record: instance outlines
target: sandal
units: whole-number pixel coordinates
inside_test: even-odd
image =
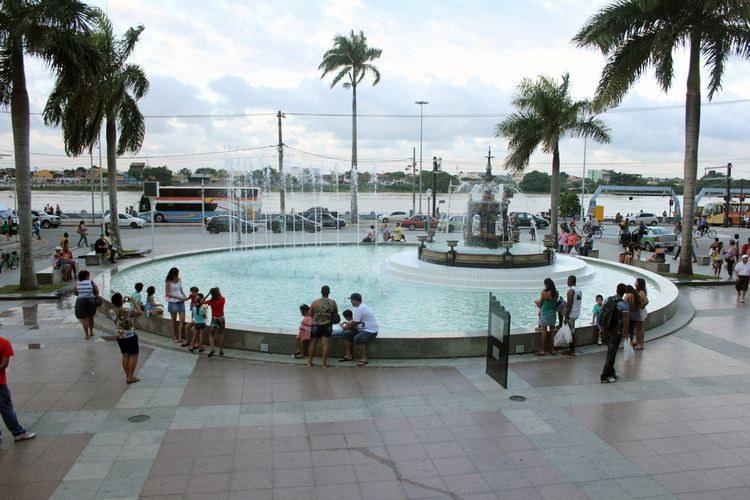
[[[362,367],[368,364],[368,361],[366,360],[361,360],[357,362],[357,366],[360,367]]]
[[[211,357],[215,354],[215,351],[213,350],[211,350],[208,354],[207,356],[210,358]]]
[[[352,358],[345,358],[345,357],[338,360],[340,363],[349,362],[353,360]]]

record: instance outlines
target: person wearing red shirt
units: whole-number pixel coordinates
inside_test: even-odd
[[[7,339],[0,337],[0,414],[6,426],[14,436],[15,441],[22,441],[32,439],[36,436],[36,433],[26,431],[19,423],[13,406],[10,392],[7,385],[6,367],[8,367],[10,358],[14,353],[11,344]]]
[[[748,238],[747,243],[742,246],[740,255],[750,255],[750,238]]]
[[[214,345],[215,339],[215,334],[219,332],[219,356],[224,356],[223,349],[225,325],[224,309],[225,299],[221,294],[219,287],[215,287],[209,290],[210,299],[203,302],[211,307],[212,317],[209,332],[209,338],[210,350],[207,357],[212,357],[215,353]]]

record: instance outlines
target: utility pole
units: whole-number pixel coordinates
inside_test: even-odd
[[[724,221],[723,226],[725,227],[729,227],[731,223],[730,212],[731,190],[731,177],[732,163],[728,163],[726,169],[727,167],[727,185],[725,207]]]
[[[423,106],[430,103],[426,101],[415,101],[415,105],[416,104],[420,106],[420,151],[419,174],[419,213],[422,213],[422,156],[423,146],[422,142],[423,136]]]
[[[283,151],[282,128],[282,119],[286,116],[279,110],[277,114],[278,122],[278,159],[279,173],[281,184],[279,193],[280,199],[280,211],[282,218],[285,216],[285,191],[286,185],[283,170]]]
[[[411,168],[412,170],[412,215],[416,214],[416,194],[415,190],[416,170],[416,160],[415,147],[413,147],[413,156]]]

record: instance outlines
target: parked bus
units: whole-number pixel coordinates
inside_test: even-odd
[[[712,202],[707,204],[699,210],[700,214],[705,214],[709,225],[723,225],[725,218],[725,202]],[[729,205],[729,216],[732,226],[736,225],[740,225],[740,217],[746,218],[750,213],[750,204],[733,201]]]
[[[167,186],[159,188],[158,197],[149,197],[142,195],[139,204],[139,216],[149,221],[153,207],[154,222],[201,222],[202,218],[207,218],[215,215],[233,212],[248,218],[253,218],[256,212],[260,211],[261,205],[260,187],[199,186]]]

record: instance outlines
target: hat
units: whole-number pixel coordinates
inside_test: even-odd
[[[56,245],[55,250],[62,251],[62,247],[61,246],[57,246]]]
[[[748,254],[744,254],[740,257],[743,259],[747,259],[749,257]]]

